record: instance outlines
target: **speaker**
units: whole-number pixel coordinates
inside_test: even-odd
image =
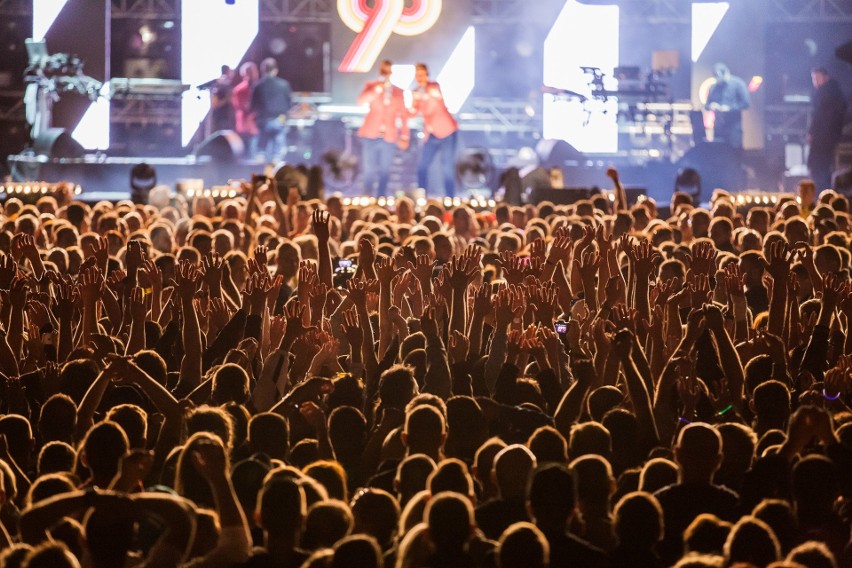
[[[42,155],[52,158],[81,158],[85,153],[83,146],[72,137],[65,128],[49,128],[40,133],[34,142],[34,150],[37,155]]]
[[[539,157],[541,166],[545,168],[557,167],[564,168],[570,166],[578,166],[584,159],[584,155],[571,145],[563,140],[543,139],[536,145],[536,153]]]
[[[742,163],[742,152],[723,143],[700,143],[689,150],[677,163],[677,168],[681,169],[689,167],[693,168],[701,175],[701,202],[709,202],[714,190],[718,188],[733,192],[744,190],[747,184],[747,175]]]
[[[200,143],[195,152],[196,156],[208,156],[217,162],[234,162],[244,154],[245,148],[242,138],[235,132],[231,130],[221,130],[213,133]]]
[[[577,201],[591,198],[593,194],[593,190],[589,188],[576,188],[554,189],[536,188],[531,191],[529,201],[537,205],[543,201],[547,201],[557,205],[568,205],[576,203]]]

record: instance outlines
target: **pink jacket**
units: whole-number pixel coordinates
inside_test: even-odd
[[[430,82],[424,87],[419,87],[413,91],[413,112],[421,114],[423,118],[425,133],[429,136],[433,135],[439,138],[445,138],[458,130],[458,124],[446,107],[439,84],[435,82]]]
[[[358,104],[369,104],[370,108],[361,127],[358,132],[358,136],[371,139],[382,138],[389,143],[396,143],[402,137],[407,139],[409,137],[408,116],[404,101],[403,92],[400,88],[393,86],[390,98],[386,105],[382,81],[372,81],[367,84],[357,100]]]
[[[253,136],[258,134],[258,128],[256,124],[254,115],[251,111],[251,85],[247,80],[243,80],[232,90],[232,104],[235,109],[236,127],[235,129],[237,133]]]

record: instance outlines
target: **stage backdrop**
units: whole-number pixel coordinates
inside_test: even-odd
[[[429,65],[432,79],[443,79],[442,87],[448,100],[464,100],[473,88],[475,66],[476,34],[471,22],[471,1],[466,0],[337,0],[337,18],[333,19],[331,39],[331,92],[335,103],[353,105],[365,82],[377,76],[378,64],[382,59],[390,59],[396,64],[394,82],[407,88],[414,79],[414,63],[423,62]]]

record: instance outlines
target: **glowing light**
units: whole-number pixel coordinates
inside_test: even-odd
[[[474,26],[469,26],[449,57],[436,79],[440,85],[446,106],[451,113],[457,113],[472,92],[475,84],[475,50],[476,46],[475,39],[476,34]]]
[[[699,99],[702,105],[706,105],[710,90],[716,83],[715,77],[709,77],[703,81],[699,87]]]
[[[730,6],[728,2],[703,3],[692,3],[692,30],[691,53],[692,62],[697,62],[728,10]]]
[[[414,65],[406,64],[393,64],[391,67],[390,83],[397,87],[404,90],[409,89],[415,77],[416,69]]]
[[[194,86],[205,83],[220,75],[220,66],[226,64],[235,69],[258,33],[259,21],[259,0],[241,0],[233,4],[203,0],[182,0],[181,5],[181,25],[182,31],[181,50],[182,82]],[[182,139],[184,146],[189,143],[210,109],[210,91],[194,88],[182,94]]]
[[[33,31],[32,35],[34,40],[39,41],[44,39],[48,31],[66,4],[68,0],[34,0],[33,5]]]
[[[87,150],[105,150],[109,148],[110,140],[110,110],[109,87],[108,83],[101,88],[100,97],[89,106],[78,124],[72,133],[72,137],[80,143]]]
[[[545,138],[566,140],[581,152],[615,152],[618,147],[618,130],[616,121],[618,113],[618,101],[612,97],[606,102],[592,100],[588,77],[581,71],[580,66],[597,67],[608,71],[619,65],[619,21],[620,11],[618,6],[587,5],[575,0],[567,0],[544,41],[544,58],[543,81],[545,85],[573,91],[590,97],[585,106],[577,100],[558,100],[552,95],[544,95],[542,111],[543,115],[543,134]],[[614,80],[608,79],[604,86],[609,90],[617,87]]]
[[[750,79],[748,86],[748,91],[751,93],[755,93],[761,86],[764,80],[762,76],[756,75]]]
[[[432,28],[439,18],[442,10],[442,0],[411,0],[407,7],[405,0],[375,0],[371,8],[362,0],[337,0],[338,15],[346,26],[358,34],[340,64],[339,70],[343,72],[369,72],[393,32],[405,36],[414,36],[422,34]]]

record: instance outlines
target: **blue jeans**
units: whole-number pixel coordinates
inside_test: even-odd
[[[276,117],[259,121],[258,125],[259,129],[259,133],[257,137],[257,150],[263,153],[266,161],[276,161],[282,159],[286,141],[287,126],[283,124]]]
[[[436,157],[440,154],[444,182],[445,196],[450,197],[455,197],[455,167],[458,133],[454,132],[445,138],[438,138],[434,136],[430,136],[423,145],[422,153],[417,170],[418,186],[428,190],[428,174],[430,166]]]
[[[362,159],[364,186],[366,194],[373,194],[374,185],[379,184],[375,196],[386,196],[390,175],[390,171],[396,151],[396,145],[381,138],[362,138]]]

